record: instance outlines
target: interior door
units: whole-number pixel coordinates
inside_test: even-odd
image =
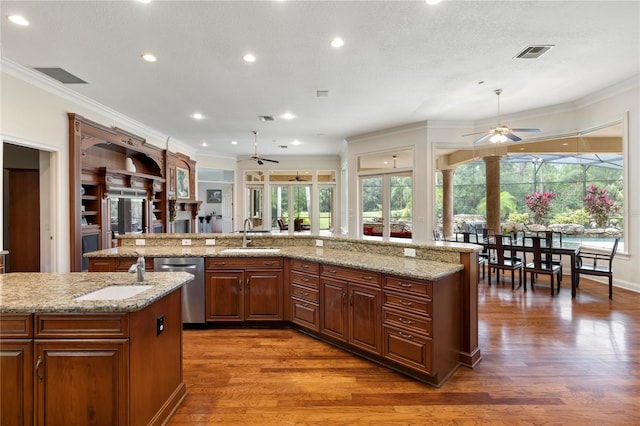
[[[9,247],[4,247],[9,250],[8,272],[40,272],[40,208],[39,195],[40,191],[39,178],[39,171],[31,169],[8,169],[8,179]]]

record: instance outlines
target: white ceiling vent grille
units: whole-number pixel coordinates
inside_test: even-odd
[[[554,47],[554,45],[531,45],[533,46],[528,46],[514,57],[514,59],[537,59],[546,52]]]
[[[35,67],[34,69],[64,84],[87,84],[87,82],[83,80],[63,69],[59,67]]]

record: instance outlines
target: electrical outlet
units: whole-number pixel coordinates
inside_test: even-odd
[[[404,248],[404,256],[411,257],[416,257],[416,250],[413,248]]]
[[[215,246],[215,241],[217,240],[213,239],[206,239],[205,241],[205,245],[208,246]]]
[[[160,315],[156,320],[156,331],[158,337],[164,330],[164,315]]]
[[[324,241],[319,239],[316,239],[315,241],[315,245],[318,247],[323,247],[323,245]]]
[[[182,245],[185,246],[191,246],[192,244],[192,243],[191,239],[182,239]]]
[[[135,241],[135,245],[138,246],[145,246],[146,242],[145,243],[145,239],[136,239]]]

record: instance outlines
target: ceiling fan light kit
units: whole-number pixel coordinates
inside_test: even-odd
[[[485,134],[474,141],[475,144],[480,143],[488,139],[491,143],[503,143],[509,141],[518,142],[523,139],[516,135],[512,132],[540,132],[540,129],[536,128],[509,128],[508,126],[501,124],[500,97],[503,89],[497,89],[493,92],[497,95],[498,119],[498,123],[496,127],[490,129],[488,133],[484,132],[479,132],[463,135],[464,136],[468,136],[481,134]]]

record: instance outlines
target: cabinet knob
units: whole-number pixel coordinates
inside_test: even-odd
[[[264,261],[264,263],[262,264],[269,266],[273,265],[276,263],[273,261]]]
[[[304,290],[301,294],[304,296],[309,296],[309,293],[305,291]]]
[[[328,269],[328,272],[332,274],[335,274],[337,271],[334,269]]]

